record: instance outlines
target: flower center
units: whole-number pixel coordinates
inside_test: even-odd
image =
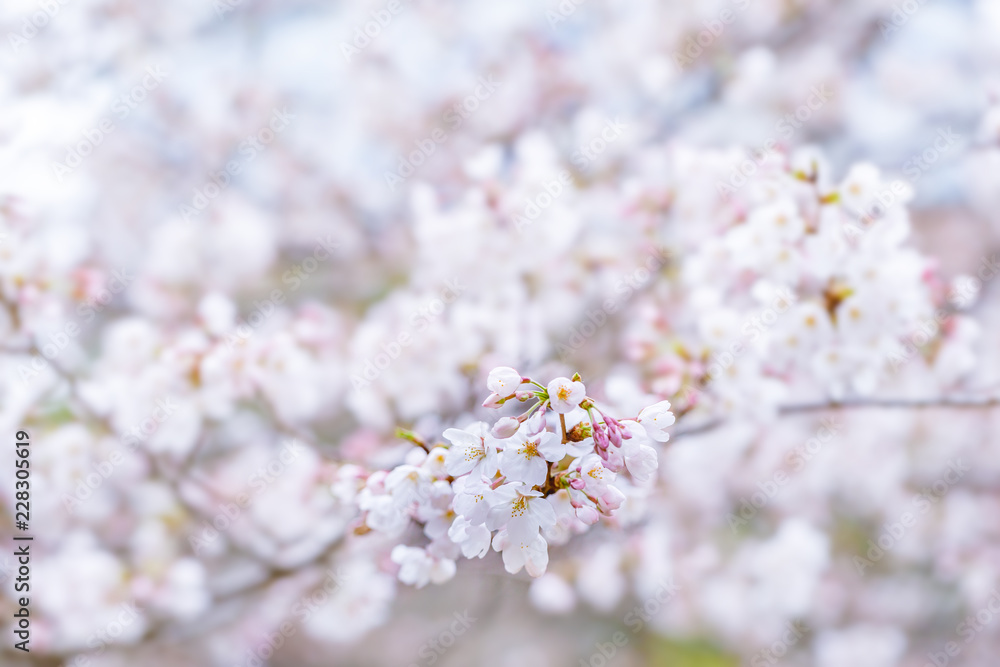
[[[525,458],[529,459],[535,457],[540,456],[538,449],[538,441],[527,442],[524,449]]]
[[[561,400],[565,401],[569,399],[570,395],[570,389],[565,386],[561,386],[557,392],[557,397]]]
[[[511,513],[512,517],[516,516],[518,517],[523,515],[527,508],[527,504],[525,496],[519,496],[517,500],[513,504]]]

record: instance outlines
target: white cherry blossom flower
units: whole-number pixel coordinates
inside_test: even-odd
[[[555,513],[549,501],[543,497],[541,493],[530,488],[522,483],[514,482],[502,485],[496,491],[494,497],[495,503],[491,509],[487,518],[487,527],[492,530],[505,529],[512,536],[523,537],[538,533],[539,529],[551,527],[556,521]]]
[[[455,494],[453,507],[456,513],[466,518],[473,524],[481,524],[486,520],[488,513],[495,502],[494,499],[495,493],[493,488],[483,480],[470,475],[458,479],[454,484]]]
[[[502,530],[493,538],[493,549],[501,551],[505,569],[509,574],[517,574],[523,567],[531,577],[540,577],[545,573],[549,560],[546,541],[536,530],[534,534],[511,535],[507,530]]]
[[[440,446],[436,446],[429,452],[424,460],[419,466],[428,471],[434,478],[444,477],[450,474],[447,470],[446,460],[449,450]]]
[[[605,514],[609,514],[618,509],[626,499],[625,495],[617,487],[608,485],[605,489],[603,494],[598,497],[598,508]]]
[[[615,482],[616,474],[604,466],[600,456],[594,454],[588,454],[579,461],[576,465],[581,468],[580,476],[585,485],[584,488],[587,493],[593,496],[598,496],[603,494],[609,484]]]
[[[566,414],[577,408],[586,395],[586,388],[582,382],[574,381],[564,377],[553,379],[547,386],[550,404],[554,411],[561,414]]]
[[[632,434],[633,438],[624,440],[620,450],[624,465],[634,481],[640,484],[645,484],[652,481],[658,468],[658,457],[655,449],[648,444],[647,433],[640,424],[630,421],[623,422]]]
[[[497,444],[485,423],[477,422],[463,430],[451,428],[444,431],[443,436],[452,443],[445,456],[445,468],[450,475],[455,476],[468,474],[477,477],[482,475],[491,478],[496,474],[498,467]]]
[[[396,545],[391,554],[392,561],[400,565],[398,576],[400,581],[421,588],[429,583],[440,584],[452,578],[457,570],[454,560],[433,558],[426,550],[418,547],[410,547],[403,545]]]
[[[666,429],[674,424],[676,420],[674,414],[670,411],[671,405],[669,401],[664,400],[642,410],[636,420],[645,430],[649,437],[659,442],[667,442],[670,436]]]
[[[492,370],[488,376],[487,385],[488,389],[503,398],[513,395],[522,383],[522,376],[515,369],[508,367],[497,367]]]
[[[385,481],[385,488],[399,506],[404,507],[416,502],[420,502],[430,497],[431,493],[432,476],[427,470],[415,466],[404,464],[390,472]]]
[[[548,462],[559,462],[566,454],[566,446],[560,442],[559,435],[546,431],[534,436],[522,435],[507,443],[500,456],[500,470],[509,480],[523,482],[530,486],[544,484],[548,471]]]
[[[448,536],[455,544],[459,545],[463,554],[467,558],[483,558],[489,551],[491,540],[491,532],[484,524],[475,525],[467,518],[463,516],[456,516],[448,532]]]

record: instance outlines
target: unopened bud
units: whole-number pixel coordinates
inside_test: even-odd
[[[504,403],[506,399],[502,398],[497,392],[493,392],[486,398],[482,405],[485,408],[491,408],[493,409],[501,407]]]
[[[520,422],[516,418],[508,417],[503,417],[493,426],[492,431],[493,436],[502,439],[508,438],[514,435],[520,426]]]

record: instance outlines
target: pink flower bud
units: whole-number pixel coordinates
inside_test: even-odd
[[[503,417],[493,426],[492,431],[493,436],[502,439],[508,438],[514,435],[520,426],[520,422],[516,418],[508,417]]]
[[[581,478],[572,478],[569,483],[571,488],[578,490],[582,490],[585,486],[585,481]]]
[[[498,393],[494,392],[489,395],[485,400],[482,405],[485,408],[491,408],[493,409],[501,407],[506,399],[502,398]]]
[[[613,486],[609,485],[599,499],[600,508],[608,514],[620,508],[625,499],[624,495],[620,490]]]
[[[513,395],[518,387],[522,384],[522,376],[515,369],[508,367],[499,367],[492,370],[489,375],[487,382],[487,388],[491,391],[505,397]]]

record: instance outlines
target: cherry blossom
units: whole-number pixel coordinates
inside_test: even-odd
[[[522,377],[517,371],[509,367],[499,367],[492,370],[489,375],[487,382],[487,387],[494,393],[503,398],[507,398],[515,394],[516,390],[522,383]]]
[[[568,17],[520,2],[449,7],[410,2],[373,38],[385,2],[348,10],[306,0],[295,3],[147,3],[129,13],[101,1],[65,4],[40,27],[22,2],[3,6],[12,65],[1,89],[6,155],[0,208],[0,419],[32,434],[32,651],[46,664],[92,661],[95,643],[107,664],[264,664],[279,653],[356,664],[413,663],[451,609],[503,608],[447,660],[475,662],[477,645],[522,631],[529,605],[572,618],[538,627],[512,660],[543,665],[584,658],[573,628],[641,628],[646,640],[622,647],[621,663],[650,661],[646,651],[700,637],[720,653],[798,664],[920,665],[955,640],[955,627],[984,608],[997,570],[997,534],[982,517],[996,515],[997,294],[1000,175],[1000,88],[994,76],[1000,15],[995,2],[736,2],[724,32],[699,3],[583,3]],[[996,637],[980,632],[962,651],[965,664],[990,664],[1000,650]],[[971,468],[940,498],[932,493],[953,460]],[[897,524],[923,491],[928,508],[896,541]],[[503,606],[483,584],[518,576],[532,582],[503,588]],[[279,133],[267,124],[274,111],[296,117]],[[856,558],[868,559],[868,542],[885,552],[859,573]],[[335,58],[317,67],[313,55],[332,45]],[[14,572],[0,557],[0,580]]]
[[[555,433],[544,432],[536,436],[524,435],[511,441],[506,441],[500,457],[500,472],[508,478],[521,480],[530,485],[540,485],[545,481],[548,471],[548,464],[560,461],[566,454],[566,446],[559,442],[559,438]]]
[[[585,395],[586,389],[582,382],[574,381],[564,377],[553,379],[547,386],[547,390],[551,407],[556,413],[566,414],[579,406]]]
[[[497,443],[493,436],[486,432],[486,425],[480,422],[472,425],[463,430],[451,428],[445,431],[442,435],[451,442],[451,447],[446,450],[445,465],[448,474],[455,476],[468,474],[472,476],[483,475],[491,479],[496,473],[498,468]]]

